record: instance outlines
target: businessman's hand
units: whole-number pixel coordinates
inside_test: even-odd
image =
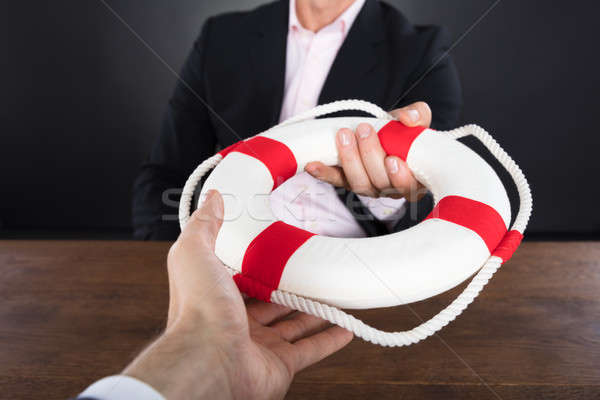
[[[306,165],[305,170],[314,177],[335,186],[344,187],[358,194],[374,197],[386,197],[399,198],[404,197],[409,201],[419,200],[427,191],[415,178],[403,160],[394,156],[386,156],[375,131],[371,125],[363,123],[358,125],[356,132],[346,129],[341,129],[337,132],[336,141],[342,167],[329,167],[320,162],[312,162]],[[391,111],[392,115],[407,126],[421,126],[430,127],[432,114],[428,105],[423,102],[417,102],[409,106]]]
[[[191,398],[198,399],[283,399],[295,373],[339,350],[351,341],[352,333],[313,316],[299,313],[278,305],[251,300],[245,303],[234,282],[213,250],[223,213],[222,197],[214,190],[208,196],[201,208],[195,212],[169,253],[168,262],[170,301],[166,331],[128,366],[123,372],[149,384],[169,399]]]

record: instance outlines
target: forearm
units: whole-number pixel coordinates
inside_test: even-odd
[[[136,378],[148,384],[157,390],[167,399],[175,399],[192,397],[199,399],[228,399],[232,398],[228,377],[224,370],[218,350],[200,335],[195,335],[191,333],[177,333],[172,332],[163,334],[152,343],[124,370],[123,374]]]

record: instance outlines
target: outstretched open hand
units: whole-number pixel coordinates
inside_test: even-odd
[[[223,212],[222,198],[215,190],[208,194],[203,206],[195,212],[182,233],[169,252],[168,261],[170,300],[166,332],[134,361],[124,372],[148,383],[168,398],[275,399],[285,395],[295,373],[344,347],[353,337],[351,332],[313,316],[297,312],[279,305],[253,300],[245,302],[233,280],[213,251]]]

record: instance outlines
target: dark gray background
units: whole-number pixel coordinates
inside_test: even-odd
[[[0,118],[3,138],[0,147],[0,236],[53,237],[70,232],[77,237],[126,237],[130,231],[132,181],[159,128],[162,113],[176,79],[165,63],[178,71],[205,18],[225,11],[251,8],[265,1],[107,0],[109,4],[159,56],[153,53],[99,0],[66,0],[57,2],[4,2],[0,9],[1,43],[3,51],[0,63]],[[524,170],[532,185],[535,205],[530,231],[546,237],[594,236],[600,232],[600,214],[596,208],[599,195],[597,152],[600,143],[595,122],[600,103],[597,96],[600,90],[597,20],[599,5],[590,1],[555,2],[503,0],[460,41],[452,53],[461,75],[465,97],[464,122],[476,122],[492,132]],[[455,41],[480,17],[493,1],[475,0],[389,0],[415,23],[444,25]]]

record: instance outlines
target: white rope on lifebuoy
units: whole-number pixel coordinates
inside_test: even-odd
[[[361,100],[352,99],[350,100],[342,100],[318,106],[290,118],[280,123],[277,127],[283,126],[298,122],[341,111],[362,111],[370,114],[377,118],[382,119],[391,120],[395,118],[378,106],[374,104]]]
[[[180,227],[182,231],[189,220],[191,205],[194,193],[198,183],[204,175],[217,166],[223,158],[220,154],[217,153],[207,159],[198,166],[188,178],[182,191],[179,208],[179,215]]]
[[[394,332],[385,332],[374,328],[340,309],[310,299],[277,289],[271,293],[271,302],[319,317],[351,331],[357,336],[367,341],[384,346],[404,346],[416,343],[436,333],[459,315],[472,303],[502,264],[502,259],[491,255],[460,295],[449,305],[431,319],[408,331]],[[515,230],[523,234],[530,217],[532,209],[532,197],[528,182],[517,164],[484,129],[474,124],[443,133],[455,139],[471,135],[477,138],[501,164],[511,176],[517,188],[520,201],[519,211],[510,230]],[[279,126],[291,124],[315,117],[340,111],[353,110],[363,111],[382,119],[394,119],[391,115],[375,105],[359,100],[344,100],[316,107],[306,112],[282,122]],[[185,184],[181,199],[179,211],[180,224],[182,231],[189,218],[191,204],[195,188],[202,177],[222,160],[221,154],[216,154],[205,161],[196,168]],[[231,275],[238,272],[226,266]]]

